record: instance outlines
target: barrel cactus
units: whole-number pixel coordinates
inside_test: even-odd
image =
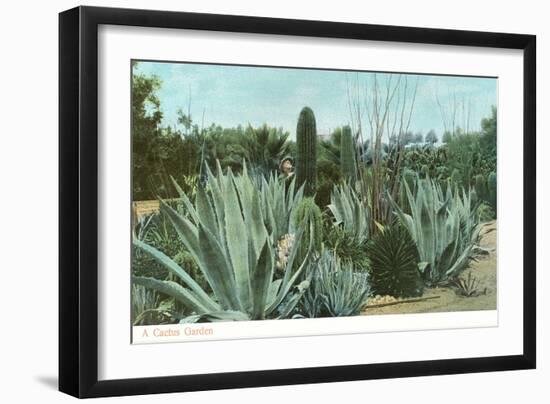
[[[296,132],[297,153],[296,164],[296,169],[297,187],[304,185],[304,194],[307,196],[314,196],[316,189],[316,158],[317,136],[315,116],[311,108],[305,106],[301,111],[298,120]]]
[[[342,177],[346,180],[350,179],[352,184],[356,182],[357,176],[357,171],[356,156],[353,136],[351,130],[350,126],[346,126],[342,129],[342,133],[340,141],[340,161]]]

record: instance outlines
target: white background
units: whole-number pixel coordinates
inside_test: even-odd
[[[58,1],[55,5],[37,2],[15,3],[2,7],[3,23],[0,27],[2,54],[0,69],[2,79],[2,111],[0,172],[2,189],[0,204],[2,219],[0,228],[2,283],[1,293],[2,323],[0,342],[2,402],[66,402],[71,398],[56,392],[57,356],[57,12],[78,4],[70,1]],[[548,395],[544,385],[550,375],[550,359],[547,345],[549,330],[544,309],[549,306],[550,277],[542,268],[550,258],[547,247],[549,239],[541,230],[548,224],[548,213],[538,208],[538,241],[539,370],[527,371],[314,385],[222,391],[180,395],[120,398],[109,401],[142,402],[162,402],[168,399],[197,403],[218,402],[299,402],[304,400],[330,403],[347,396],[351,401],[390,401],[463,403],[466,398],[474,402],[521,401],[529,395],[534,402],[542,402]],[[550,34],[544,2],[526,1],[514,5],[495,1],[484,2],[465,0],[459,3],[446,3],[438,1],[386,1],[375,4],[341,1],[324,5],[319,2],[261,2],[232,0],[230,4],[205,0],[183,4],[166,1],[147,2],[97,1],[87,4],[94,5],[151,8],[209,12],[416,26],[533,33],[538,35],[538,72],[550,71],[549,49]],[[550,142],[544,135],[550,127],[542,113],[550,108],[548,77],[538,74],[539,150],[548,150]],[[539,152],[538,206],[549,205],[549,192],[544,188],[544,173],[550,168],[548,160]]]

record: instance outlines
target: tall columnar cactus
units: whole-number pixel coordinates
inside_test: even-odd
[[[491,172],[488,176],[488,181],[487,179],[489,201],[495,212],[496,215],[497,211],[497,179],[496,174],[495,172]]]
[[[487,185],[484,176],[480,174],[479,174],[475,176],[475,179],[474,188],[476,192],[479,199],[482,200],[486,200],[487,198]]]
[[[296,167],[297,186],[299,187],[304,183],[304,192],[306,196],[314,196],[316,189],[316,156],[317,136],[315,116],[310,107],[304,107],[301,111],[298,120],[296,135],[297,150]]]
[[[304,240],[297,253],[298,260],[303,259],[308,251],[308,245],[312,244],[312,250],[319,252],[321,251],[323,225],[321,209],[316,205],[314,199],[310,197],[307,197],[302,199],[292,214],[292,224],[295,229],[304,228],[303,240]]]
[[[342,177],[346,180],[350,180],[353,185],[357,178],[357,169],[355,147],[351,129],[349,126],[344,126],[342,130],[341,140],[340,145],[340,161]]]

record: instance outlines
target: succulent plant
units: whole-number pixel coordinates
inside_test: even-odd
[[[399,224],[391,226],[385,227],[383,231],[379,232],[368,242],[367,249],[370,262],[369,279],[374,294],[381,295],[388,295],[396,297],[422,296],[423,284],[419,268],[419,257],[415,242],[411,237],[406,228]]]
[[[178,277],[183,285],[175,282],[143,277],[133,277],[133,282],[173,297],[194,312],[192,318],[183,321],[218,320],[251,320],[286,316],[297,302],[286,306],[288,311],[281,313],[275,311],[295,284],[308,260],[307,256],[294,267],[294,260],[302,239],[303,229],[299,229],[295,235],[293,247],[288,257],[286,270],[282,279],[274,279],[276,250],[274,236],[277,226],[268,216],[272,211],[262,209],[262,191],[254,186],[246,171],[239,177],[234,177],[230,170],[225,176],[218,163],[218,172],[216,176],[208,169],[208,189],[198,188],[195,202],[191,203],[186,196],[182,195],[187,215],[180,214],[161,200],[161,209],[170,219],[185,247],[194,259],[213,292],[213,296],[209,295],[192,277],[171,259],[153,247],[137,239],[133,240],[134,245],[149,254]],[[272,221],[270,228],[265,224]]]
[[[479,284],[479,280],[473,276],[471,272],[469,272],[467,278],[457,277],[451,282],[456,289],[457,293],[462,296],[467,297],[473,297],[477,296],[481,294],[478,290]]]
[[[300,258],[304,258],[307,252],[309,244],[312,244],[313,251],[320,252],[321,250],[323,234],[323,226],[322,213],[312,197],[304,197],[293,211],[292,220],[293,229],[304,228],[304,242],[301,246],[297,256]]]
[[[331,196],[331,203],[328,207],[334,218],[334,226],[342,226],[344,232],[350,235],[358,242],[363,242],[367,240],[369,236],[369,219],[368,214],[369,210],[365,202],[361,200],[358,194],[348,182],[335,187]]]
[[[317,134],[315,117],[313,111],[308,107],[304,107],[301,111],[298,120],[296,132],[297,157],[296,160],[296,170],[297,186],[304,186],[304,192],[306,196],[314,196],[316,189],[316,176]]]
[[[348,181],[349,180],[351,184],[354,184],[357,179],[357,174],[356,153],[353,136],[352,135],[351,128],[348,126],[343,126],[340,142],[340,156],[341,173],[343,178]]]
[[[479,237],[479,218],[477,212],[477,205],[472,204],[470,191],[447,188],[446,193],[442,191],[441,186],[431,179],[417,179],[417,191],[414,195],[405,183],[405,188],[411,211],[410,215],[406,213],[387,195],[401,223],[406,227],[417,246],[421,261],[420,268],[426,283],[431,286],[446,283],[448,279],[458,274],[466,265],[474,253],[474,249]]]
[[[354,272],[354,265],[348,261],[342,261],[326,249],[318,260],[309,264],[307,271],[312,282],[302,298],[301,307],[302,315],[306,317],[336,317],[357,315],[366,303],[370,290],[367,273]]]

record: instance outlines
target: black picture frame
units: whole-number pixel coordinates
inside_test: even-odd
[[[77,397],[96,397],[313,383],[526,369],[534,369],[536,364],[536,124],[536,36],[528,35],[403,27],[333,22],[143,10],[78,7],[59,14],[59,284],[59,390]],[[524,172],[523,209],[523,355],[504,356],[291,369],[98,381],[98,93],[98,28],[99,24],[235,32],[414,43],[518,49],[523,51],[524,68],[523,109],[523,168]]]

